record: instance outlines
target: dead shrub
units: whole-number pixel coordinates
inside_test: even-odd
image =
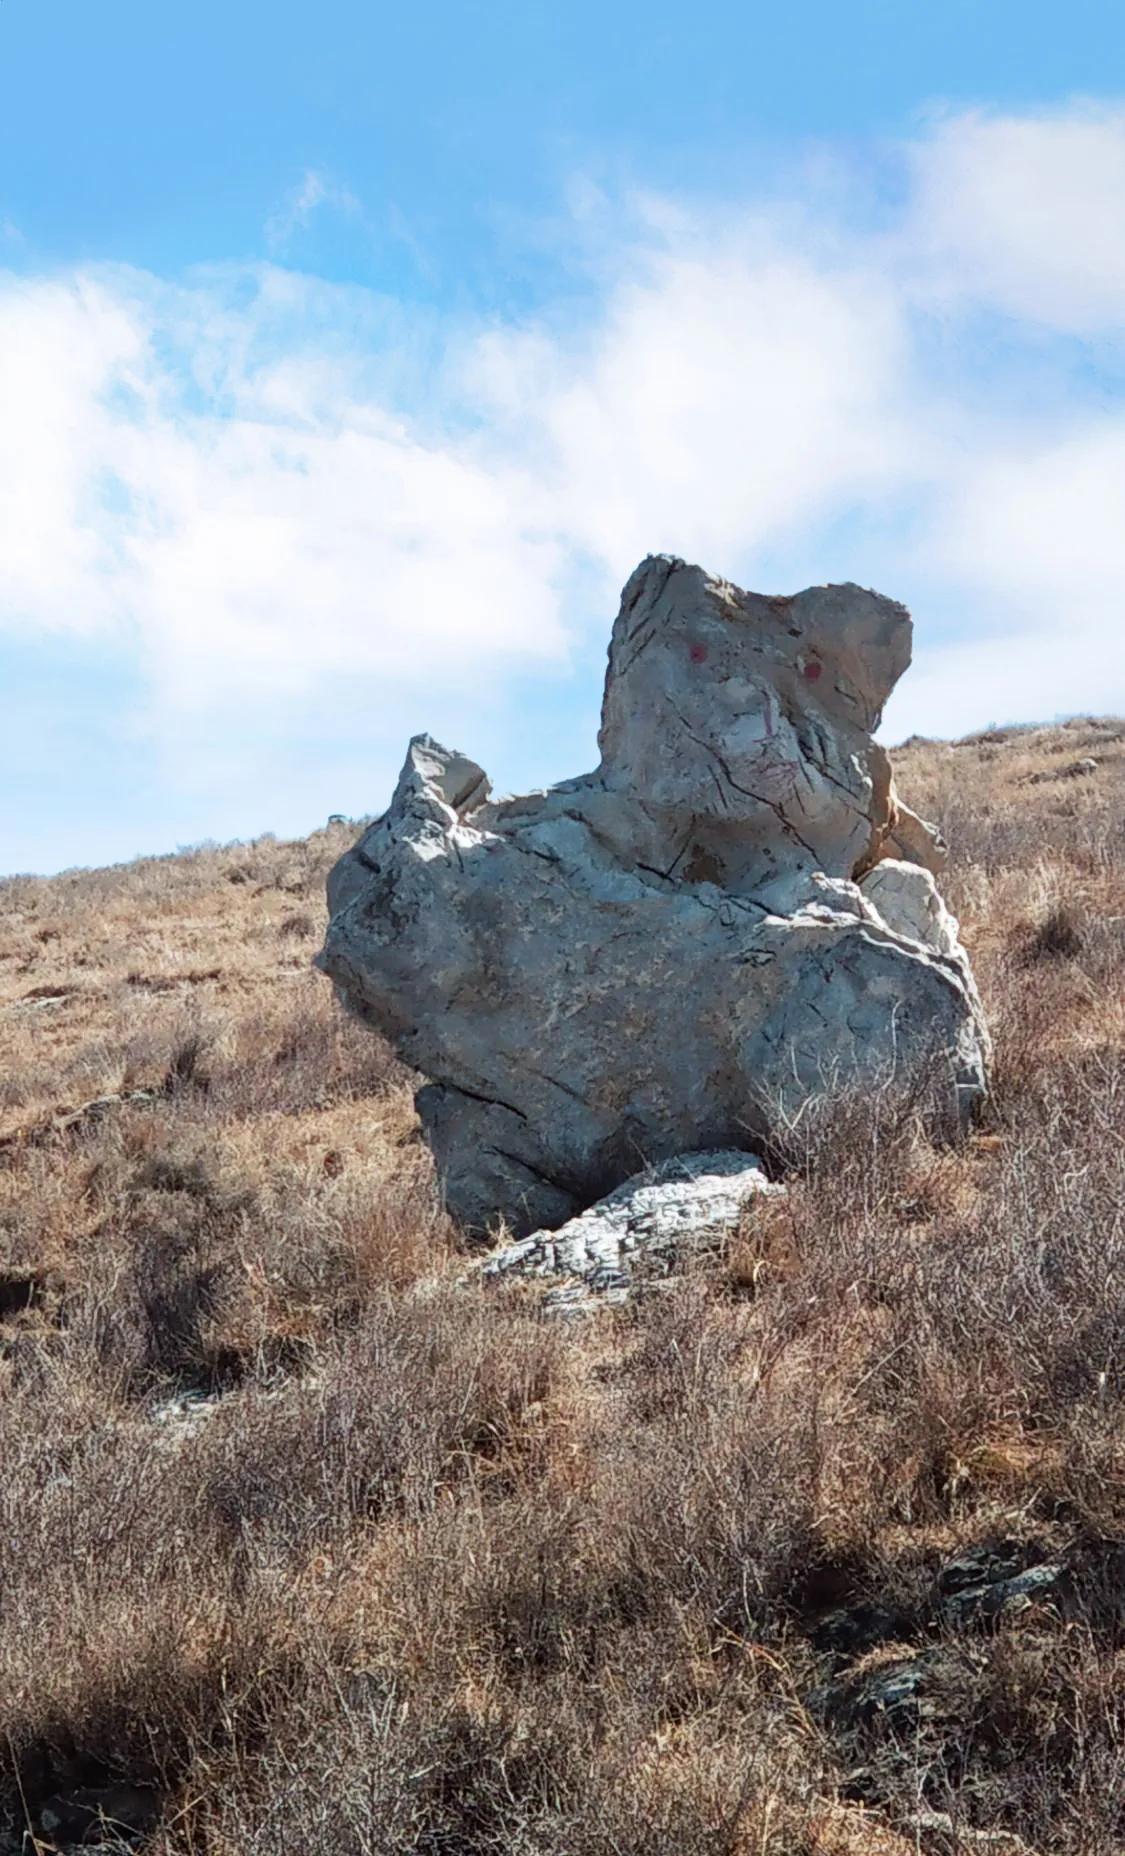
[[[1125,832],[1119,730],[1086,720],[1078,728],[992,732],[974,749],[915,741],[899,759],[904,795],[940,822],[953,848],[947,891],[962,914],[996,1041],[994,1087],[983,1128],[950,1140],[925,1092],[822,1093],[769,1158],[788,1192],[753,1211],[723,1256],[701,1257],[619,1311],[553,1326],[533,1296],[471,1284],[410,1107],[412,1080],[302,963],[301,938],[316,933],[323,872],[359,827],[338,825],[298,846],[266,839],[108,870],[0,883],[0,918],[11,979],[0,1136],[0,1836],[74,1848],[116,1809],[153,1856],[331,1851],[433,1856],[810,1856],[1001,1849],[1106,1856],[1121,1849],[1125,1334]],[[1046,1599],[947,1607],[980,1567],[1035,1568],[1063,1568]],[[1030,781],[1088,745],[1100,759],[1096,780]]]
[[[1073,958],[1082,952],[1086,942],[1085,921],[1080,911],[1071,902],[1061,901],[1054,905],[1032,935],[1028,943],[1026,957],[1032,961],[1047,959]]]

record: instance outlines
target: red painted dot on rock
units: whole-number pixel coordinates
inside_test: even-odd
[[[706,646],[701,643],[695,643],[691,645],[689,654],[692,662],[697,663],[702,663],[706,661],[708,655]]]
[[[823,665],[814,659],[810,659],[803,667],[803,674],[806,679],[810,681],[815,681],[819,679],[822,673]]]

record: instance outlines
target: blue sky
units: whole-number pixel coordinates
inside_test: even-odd
[[[2,0],[0,46],[0,870],[51,869],[272,829],[291,833],[384,804],[408,734],[427,727],[479,757],[502,786],[547,783],[591,764],[606,637],[619,587],[643,552],[671,549],[765,591],[851,577],[907,600],[916,615],[916,660],[887,716],[890,737],[1125,705],[1125,16],[1112,4],[873,0],[796,5],[448,5],[139,4]]]

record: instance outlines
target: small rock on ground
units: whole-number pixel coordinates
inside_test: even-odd
[[[746,1152],[719,1150],[679,1156],[633,1177],[587,1210],[555,1230],[540,1230],[495,1252],[483,1264],[484,1277],[569,1278],[547,1300],[554,1313],[585,1312],[595,1301],[620,1302],[631,1292],[638,1274],[665,1274],[683,1252],[719,1243],[736,1230],[744,1208],[752,1200],[782,1193],[785,1188],[767,1178],[758,1159]]]

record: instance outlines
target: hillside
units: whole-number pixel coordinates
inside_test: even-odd
[[[202,850],[107,870],[0,882],[0,1852],[139,1839],[153,1852],[600,1856],[891,1856],[983,1850],[1109,1856],[1125,1833],[1125,722],[1086,720],[896,750],[898,788],[952,845],[945,892],[972,954],[997,1046],[993,1097],[980,1128],[957,1150],[933,1148],[909,1118],[859,1102],[810,1133],[784,1200],[748,1218],[737,1241],[648,1296],[579,1324],[545,1321],[531,1294],[473,1287],[413,1121],[412,1080],[373,1036],[343,1018],[310,962],[324,930],[323,876],[355,831]]]

